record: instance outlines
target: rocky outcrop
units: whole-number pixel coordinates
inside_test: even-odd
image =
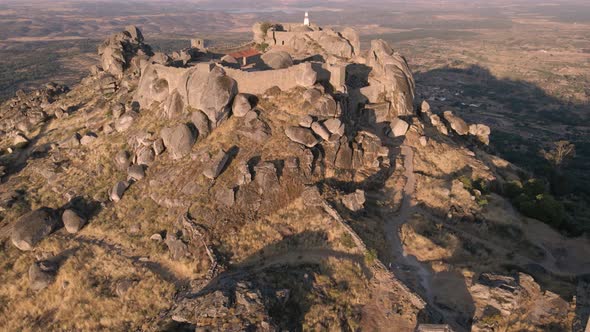
[[[469,126],[469,134],[475,136],[481,142],[486,145],[489,145],[490,141],[489,135],[490,137],[491,131],[491,130],[489,126],[482,124],[473,124]]]
[[[124,31],[113,35],[101,44],[98,52],[101,59],[102,69],[116,77],[122,78],[125,70],[129,69],[132,65],[132,60],[136,55],[140,55],[148,57],[152,55],[151,47],[143,43],[143,36],[140,30],[136,27],[132,26],[127,26]],[[139,66],[135,66],[134,70],[140,70]]]
[[[368,66],[372,68],[369,78],[369,86],[365,88],[361,89],[361,93],[368,97],[370,103],[376,103],[386,101],[390,103],[395,112],[394,116],[405,115],[410,115],[414,113],[413,107],[413,103],[415,92],[415,84],[413,76],[409,67],[405,59],[398,53],[393,51],[385,41],[381,40],[372,40],[371,47],[366,61]]]

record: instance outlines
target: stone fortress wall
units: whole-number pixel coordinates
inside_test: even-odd
[[[261,94],[273,86],[277,86],[284,91],[291,89],[299,85],[309,84],[309,82],[304,82],[304,76],[314,70],[310,63],[302,63],[283,69],[256,71],[246,71],[238,69],[228,68],[224,67],[226,74],[237,82],[238,90],[243,93],[254,94]]]

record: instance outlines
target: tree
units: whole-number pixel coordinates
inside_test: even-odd
[[[565,140],[561,140],[552,143],[547,151],[544,149],[540,151],[541,155],[551,164],[558,173],[560,172],[561,168],[567,161],[575,156],[575,145]]]

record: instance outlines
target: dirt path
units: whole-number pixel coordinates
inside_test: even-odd
[[[416,181],[414,173],[413,161],[414,153],[411,147],[402,144],[401,149],[401,153],[404,157],[404,163],[406,182],[403,191],[403,199],[401,207],[397,215],[387,216],[386,235],[392,249],[392,253],[393,260],[390,267],[397,276],[402,276],[405,269],[409,268],[416,272],[418,280],[423,292],[422,295],[428,303],[432,303],[432,290],[431,285],[432,277],[432,273],[412,255],[408,255],[403,248],[403,243],[400,237],[400,228],[405,223],[414,212],[416,203],[413,198],[416,187]],[[408,284],[413,284],[408,282],[404,280]]]

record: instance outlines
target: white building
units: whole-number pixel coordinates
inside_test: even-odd
[[[305,12],[304,25],[305,26],[309,26],[310,24],[308,12]]]

